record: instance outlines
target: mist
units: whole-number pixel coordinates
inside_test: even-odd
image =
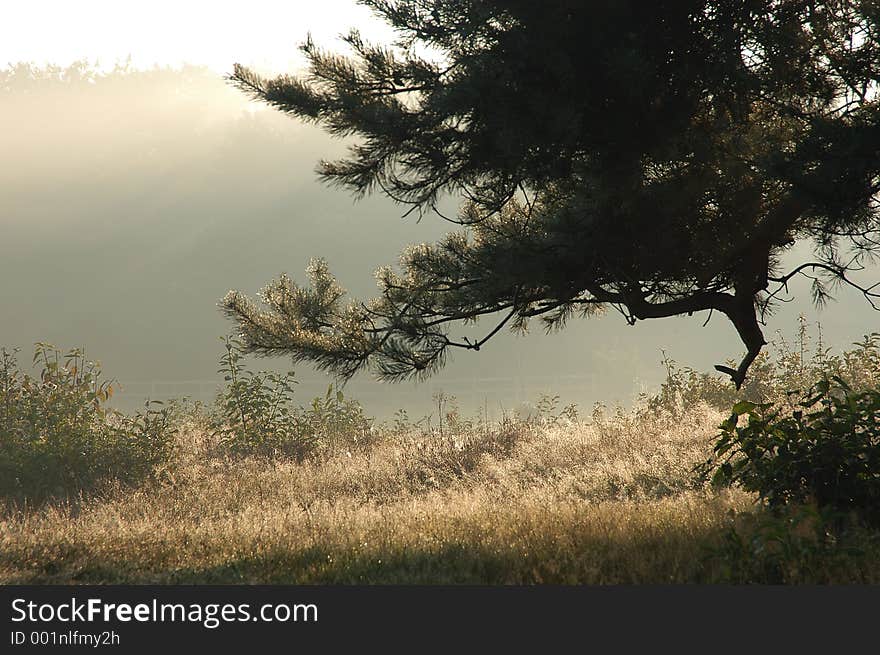
[[[19,64],[0,72],[0,313],[0,346],[21,348],[20,361],[27,364],[35,341],[48,341],[63,349],[81,346],[123,385],[118,404],[131,408],[145,399],[184,395],[203,400],[212,398],[222,337],[233,329],[216,304],[231,287],[252,294],[283,271],[300,281],[311,257],[324,257],[342,284],[356,297],[369,297],[377,290],[372,273],[381,265],[394,263],[404,245],[435,240],[453,227],[436,216],[401,218],[407,209],[378,195],[356,200],[345,191],[320,184],[314,169],[318,161],[344,155],[346,145],[319,130],[252,102],[209,69],[190,66],[96,73],[83,63],[66,69]],[[564,331],[546,336],[537,324],[529,335],[499,334],[478,353],[457,353],[442,372],[424,383],[387,384],[359,375],[344,389],[372,415],[384,419],[401,407],[413,418],[437,410],[432,398],[439,390],[458,398],[463,411],[511,409],[546,392],[587,407],[597,402],[626,404],[663,381],[663,355],[702,372],[744,350],[728,321],[717,315],[704,326],[706,314],[641,322],[631,328],[613,310],[604,317],[572,321]],[[824,345],[839,349],[880,327],[878,316],[856,290],[840,289],[835,302],[821,312],[811,306],[806,283],[791,285],[796,298],[768,319],[765,336],[792,338],[800,313],[812,324],[820,321]],[[296,370],[302,404],[326,390],[332,379],[304,365],[277,358],[249,361],[252,369]],[[453,336],[481,337],[493,327],[487,323],[453,329]],[[448,197],[444,207],[453,213],[458,200]]]

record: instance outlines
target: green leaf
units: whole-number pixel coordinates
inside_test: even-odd
[[[748,401],[740,401],[735,404],[731,410],[734,415],[738,416],[752,412],[758,405],[756,403]]]

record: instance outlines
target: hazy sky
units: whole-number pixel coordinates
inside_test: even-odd
[[[232,328],[217,309],[217,301],[232,287],[252,294],[283,270],[300,280],[311,256],[324,256],[343,284],[361,298],[375,293],[374,269],[393,262],[404,245],[438,239],[449,227],[441,221],[401,221],[402,209],[379,195],[356,204],[346,192],[319,184],[313,170],[318,159],[343,155],[342,145],[319,130],[272,111],[247,112],[255,106],[222,79],[236,61],[275,74],[299,67],[297,47],[310,31],[319,44],[339,51],[338,34],[356,26],[370,39],[387,43],[392,33],[353,1],[290,2],[46,1],[5,2],[0,17],[0,69],[18,62],[62,66],[84,60],[108,71],[131,56],[132,69],[90,82],[20,73],[0,93],[0,235],[0,346],[20,346],[25,363],[34,340],[49,340],[62,347],[81,346],[104,362],[108,375],[131,383],[128,394],[138,402],[154,381],[215,380],[220,337]],[[643,322],[630,330],[614,312],[606,318],[574,322],[560,334],[499,335],[478,354],[456,353],[446,369],[423,385],[384,385],[361,379],[352,389],[372,413],[381,414],[406,406],[414,417],[431,410],[434,389],[453,393],[470,406],[488,404],[491,411],[547,390],[588,407],[593,401],[624,402],[663,379],[662,352],[699,371],[742,353],[733,328],[719,316],[703,329],[704,315]],[[878,327],[878,317],[856,293],[843,290],[829,312],[816,312],[799,282],[797,301],[783,305],[766,329],[767,338],[794,333],[799,312],[822,324],[826,344],[841,348]],[[328,379],[298,364],[302,400],[326,388]],[[482,337],[486,329],[455,330],[452,336]],[[286,367],[284,359],[253,365]],[[186,63],[211,70],[179,68]],[[147,70],[156,65],[176,70]]]
[[[352,0],[308,0],[231,2],[226,0],[78,0],[13,0],[4,3],[0,28],[0,65],[28,61],[65,66],[83,58],[109,68],[130,56],[134,67],[175,66],[186,63],[206,66],[218,72],[228,72],[236,61],[269,72],[282,72],[302,64],[297,48],[310,30],[318,43],[334,45],[337,35],[355,26],[368,38],[386,40],[392,33],[386,25]]]

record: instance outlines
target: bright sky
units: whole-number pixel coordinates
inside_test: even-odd
[[[81,59],[108,69],[130,56],[133,67],[176,66],[185,63],[206,65],[219,73],[229,72],[236,61],[265,72],[285,72],[303,64],[297,48],[310,31],[317,43],[332,49],[342,49],[336,37],[356,26],[367,39],[387,42],[393,35],[390,28],[353,0],[253,0],[232,2],[225,0],[11,0],[4,2],[0,30],[0,68],[23,61],[64,66]]]

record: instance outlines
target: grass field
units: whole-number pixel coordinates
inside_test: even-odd
[[[0,522],[0,583],[363,583],[598,584],[629,583],[880,583],[880,534],[857,527],[832,536],[807,506],[774,518],[756,506],[755,498],[734,488],[716,491],[695,481],[692,466],[707,457],[722,414],[704,406],[682,415],[595,412],[589,420],[515,421],[438,432],[385,430],[329,446],[305,460],[226,455],[196,421],[178,430],[175,457],[158,478],[135,486],[111,485],[79,500],[7,508]]]

